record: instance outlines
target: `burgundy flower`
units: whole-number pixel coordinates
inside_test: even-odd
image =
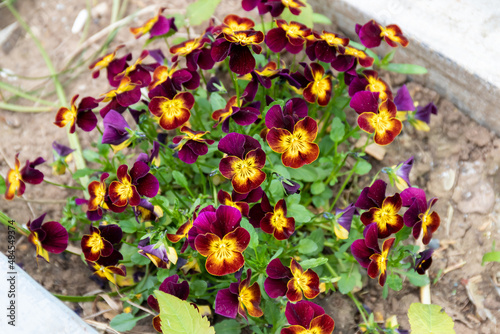
[[[272,84],[271,79],[277,77],[280,70],[277,69],[276,63],[271,61],[262,68],[256,69],[249,74],[246,75],[241,79],[250,80],[245,89],[243,94],[245,101],[249,102],[254,101],[256,94],[258,90],[259,84],[267,89],[271,88]]]
[[[313,31],[313,34],[315,39],[311,42],[308,41],[306,49],[306,53],[311,61],[318,60],[326,63],[330,63],[335,60],[337,51],[338,52],[343,55],[345,48],[349,43],[349,39],[340,35],[323,30],[322,34]]]
[[[309,301],[300,301],[294,304],[287,301],[285,313],[288,322],[291,326],[282,329],[280,334],[303,334],[307,333],[330,334],[334,331],[335,322],[330,316],[326,314],[323,308]]]
[[[43,223],[46,214],[45,213],[36,219],[27,223],[27,226],[30,232],[29,239],[30,242],[35,245],[37,258],[42,258],[49,263],[49,253],[58,254],[63,252],[67,248],[69,236],[67,231],[60,223],[53,221]]]
[[[417,273],[421,275],[424,275],[425,273],[430,267],[432,263],[432,255],[434,250],[432,248],[421,252],[416,256],[418,256],[415,262],[414,268]]]
[[[361,27],[358,24],[356,27],[356,31],[359,36],[362,43],[365,47],[370,48],[376,47],[380,45],[383,38],[390,47],[396,47],[398,43],[404,47],[406,47],[409,43],[407,38],[403,34],[400,28],[396,25],[389,25],[385,27],[381,25],[374,20],[371,20]]]
[[[89,226],[90,234],[84,235],[81,240],[81,247],[87,261],[93,262],[97,261],[101,257],[109,257],[115,250],[113,245],[118,244],[122,238],[122,230],[117,224],[113,224],[111,225],[103,225],[96,228],[91,225]]]
[[[364,90],[370,91],[374,93],[379,93],[379,98],[383,101],[387,99],[393,99],[393,95],[389,86],[386,82],[379,77],[377,72],[373,70],[363,70],[362,74],[352,80],[349,86],[349,95],[352,97],[359,92]],[[399,110],[406,110],[404,109],[398,109]],[[396,106],[398,105],[396,102]]]
[[[221,189],[218,193],[217,198],[218,200],[221,205],[225,205],[237,208],[240,212],[241,212],[242,216],[248,217],[249,211],[249,206],[247,202],[239,201],[237,201],[231,197],[233,196]],[[236,192],[233,193],[237,194]]]
[[[368,56],[364,51],[348,46],[345,46],[343,54],[338,54],[334,60],[330,63],[332,67],[336,70],[340,72],[352,72],[351,75],[356,75],[355,69],[358,63],[363,67],[369,67],[373,65],[374,59]]]
[[[106,257],[100,257],[97,261],[93,262],[87,261],[89,268],[93,271],[95,275],[102,279],[106,279],[116,285],[115,275],[126,277],[126,267],[122,264],[118,264],[118,261],[123,260],[123,256],[119,251],[114,251],[110,256]]]
[[[172,139],[173,145],[169,145],[169,148],[179,150],[174,153],[174,157],[177,157],[184,162],[189,164],[193,164],[197,161],[198,157],[204,155],[208,153],[208,145],[212,145],[214,142],[214,140],[208,139],[202,139],[202,136],[210,132],[198,131],[194,131],[184,125],[180,130],[186,135],[177,136]]]
[[[157,15],[149,20],[143,25],[139,27],[130,28],[130,31],[134,34],[136,39],[149,32],[150,36],[149,39],[158,36],[164,35],[168,33],[172,30],[173,32],[177,32],[177,28],[174,22],[175,18],[174,17],[168,18],[168,19],[161,15],[165,8],[160,8]]]
[[[305,3],[299,0],[269,0],[265,1],[261,1],[259,5],[258,3],[259,9],[259,15],[269,12],[273,18],[281,15],[285,8],[288,8],[293,15],[299,15],[301,12],[301,8],[306,7]],[[251,1],[244,0],[245,6],[249,8],[252,6],[247,2],[256,2],[255,0]]]
[[[277,128],[281,128],[293,132],[294,127],[296,122],[304,118],[308,115],[308,110],[307,103],[303,99],[299,98],[292,98],[285,103],[284,109],[282,109],[280,105],[275,105],[270,108],[267,112],[265,118],[265,124],[268,129]]]
[[[133,82],[131,78],[125,75],[120,81],[119,86],[104,94],[103,102],[111,102],[99,112],[103,118],[111,108],[116,110],[116,105],[123,107],[123,109],[138,102],[141,97],[140,86],[137,82]]]
[[[109,187],[109,197],[113,204],[119,207],[123,207],[129,204],[132,206],[137,206],[140,202],[140,195],[151,198],[157,195],[159,188],[159,183],[155,176],[149,173],[150,167],[145,163],[141,161],[136,161],[128,174],[128,165],[121,165],[117,171],[117,180],[112,182]]]
[[[286,21],[278,19],[275,23],[279,26],[270,30],[265,37],[265,42],[271,51],[276,52],[280,52],[284,49],[293,54],[296,54],[303,50],[303,48],[308,36],[311,35],[311,29],[300,23],[292,21],[288,24]]]
[[[170,53],[174,55],[172,59],[173,63],[177,61],[179,56],[186,56],[186,64],[187,68],[191,71],[197,71],[198,67],[204,70],[209,70],[213,68],[215,62],[212,58],[211,54],[211,50],[205,47],[206,44],[210,43],[210,39],[205,37],[200,37],[195,39],[191,39],[183,42],[170,48]]]
[[[259,141],[249,136],[233,132],[228,134],[219,141],[218,150],[229,155],[239,157],[237,158],[243,159],[247,153],[253,150],[262,148]]]
[[[177,69],[177,63],[175,63],[170,67],[162,65],[158,67],[154,70],[152,82],[148,86],[149,93],[148,95],[150,99],[156,96],[164,96],[171,99],[184,87],[187,89],[193,90],[199,87],[200,81],[200,75],[195,71],[191,71],[188,69]]]
[[[267,196],[265,193],[263,193],[261,202],[255,205],[250,209],[249,214],[249,222],[256,228],[260,228],[260,223],[267,213],[272,213],[273,211],[273,205],[272,207]]]
[[[97,118],[92,111],[94,109],[98,106],[98,101],[91,97],[87,97],[83,98],[77,108],[75,103],[79,95],[78,94],[73,97],[71,101],[71,105],[70,109],[65,107],[61,107],[57,112],[54,124],[62,128],[69,124],[70,126],[70,133],[74,133],[76,125],[86,132],[90,132],[96,127],[97,123]]]
[[[223,132],[228,133],[229,131],[229,120],[232,119],[239,125],[245,126],[253,124],[257,120],[260,115],[259,109],[253,106],[258,106],[254,103],[244,106],[242,105],[243,101],[237,101],[237,96],[232,96],[228,101],[225,108],[217,110],[212,113],[212,119],[218,122],[213,126],[215,127],[222,123],[222,128]]]
[[[18,158],[19,154],[18,152],[15,157],[15,164],[14,169],[10,169],[5,180],[6,185],[5,200],[12,200],[17,193],[17,196],[23,196],[25,189],[25,182],[31,184],[40,184],[44,178],[44,174],[40,171],[35,168],[36,166],[45,162],[46,161],[42,157],[38,157],[33,163],[27,160],[25,166],[20,170],[20,162]]]

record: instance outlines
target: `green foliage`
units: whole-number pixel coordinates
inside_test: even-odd
[[[483,265],[488,262],[500,262],[500,251],[493,251],[484,254],[482,260],[482,265]]]
[[[330,137],[334,142],[341,142],[345,134],[345,126],[341,119],[339,117],[335,117],[332,122],[331,126]]]
[[[315,252],[318,248],[318,247],[316,243],[310,239],[301,239],[299,242],[297,249],[299,253],[304,254],[310,254]]]
[[[5,193],[6,191],[6,183],[4,178],[1,174],[0,177],[0,193]]]
[[[309,27],[312,27],[314,23],[314,19],[313,10],[310,4],[306,3],[306,7],[301,7],[301,12],[298,16],[293,14],[287,9],[286,8],[282,15],[282,18],[288,22],[293,21],[301,23]]]
[[[411,303],[408,313],[409,322],[411,326],[412,334],[453,334],[455,333],[453,320],[443,311],[441,306],[437,305],[428,305],[417,303]]]
[[[141,316],[137,317],[129,313],[121,313],[113,318],[110,322],[110,326],[114,329],[121,332],[132,330],[134,328],[138,321],[151,315],[145,314]]]
[[[428,72],[426,68],[425,67],[413,64],[401,64],[389,63],[389,64],[382,66],[382,68],[388,71],[405,74],[425,74]]]
[[[358,266],[353,266],[351,271],[344,273],[343,273],[339,276],[341,277],[337,284],[338,284],[338,288],[339,290],[342,294],[346,294],[350,292],[354,289],[355,286],[362,286],[361,277]]]
[[[241,324],[237,321],[233,319],[226,319],[214,325],[215,333],[220,334],[237,334],[241,333]]]
[[[205,318],[188,302],[180,299],[172,295],[156,290],[154,293],[158,301],[160,309],[161,328],[163,333],[182,334],[190,334],[194,333],[201,334],[215,334],[214,328],[210,326],[209,321]]]
[[[190,25],[194,26],[199,25],[210,18],[214,13],[216,8],[221,0],[199,0],[193,3],[192,3],[187,7],[186,16],[190,23]]]

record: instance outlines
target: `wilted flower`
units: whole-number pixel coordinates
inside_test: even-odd
[[[71,101],[71,105],[70,109],[65,107],[61,107],[57,112],[54,124],[61,128],[69,124],[70,128],[69,132],[74,134],[76,125],[86,132],[90,132],[96,127],[97,123],[97,118],[91,110],[94,109],[98,106],[98,101],[91,97],[87,97],[83,98],[77,108],[75,103],[79,95],[78,94],[73,97]]]
[[[38,157],[33,163],[27,160],[25,166],[20,170],[20,162],[18,158],[19,154],[18,152],[15,157],[15,164],[14,169],[10,169],[5,180],[6,185],[5,200],[12,200],[17,193],[17,196],[23,196],[25,189],[25,182],[31,184],[40,184],[44,178],[44,174],[35,168],[36,166],[45,162],[46,161],[42,157]]]
[[[415,262],[414,268],[417,273],[421,275],[424,275],[425,273],[430,267],[432,263],[432,256],[434,249],[431,248],[426,250],[419,253],[417,258]]]
[[[52,221],[42,224],[46,214],[46,212],[36,219],[27,223],[27,227],[31,233],[28,238],[31,243],[35,245],[37,258],[42,258],[49,263],[49,253],[58,254],[63,252],[67,248],[69,236],[67,230],[58,222]]]
[[[130,126],[121,114],[113,110],[110,110],[103,119],[104,129],[102,137],[102,144],[120,145],[125,143],[124,147],[129,143],[126,141],[130,139],[130,135],[127,129],[130,129]]]

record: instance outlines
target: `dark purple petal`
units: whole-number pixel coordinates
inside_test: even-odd
[[[265,41],[266,44],[272,52],[281,52],[285,47],[288,43],[286,33],[283,29],[279,28],[273,28],[266,34]]]
[[[97,118],[93,112],[91,111],[84,111],[82,112],[78,112],[76,123],[78,127],[87,132],[91,131],[96,127],[97,123]]]
[[[151,198],[157,195],[159,190],[159,183],[156,177],[154,176],[150,173],[138,180],[138,184],[136,185],[137,191],[138,191],[140,195],[145,196]]]
[[[314,51],[317,58],[319,60],[326,63],[331,63],[335,58],[335,49],[334,47],[330,47],[327,42],[323,41],[320,41],[316,43]]]
[[[233,231],[240,226],[240,222],[242,218],[241,212],[236,208],[230,206],[222,205],[216,210],[216,221],[212,224],[211,228],[211,232],[217,235],[222,239],[225,235]]]
[[[131,169],[130,168],[129,175],[131,176],[133,185],[134,184],[136,184],[139,179],[145,176],[150,170],[150,168],[147,163],[146,163],[142,161],[136,161]]]
[[[161,49],[155,49],[151,50],[148,50],[150,56],[154,59],[155,59],[158,64],[163,65],[164,65],[164,61],[166,58],[163,53]]]
[[[416,258],[414,269],[421,275],[425,274],[425,271],[431,266],[432,262],[432,255],[434,250],[431,248],[419,253],[417,260]]]
[[[98,100],[92,97],[86,97],[82,99],[77,109],[78,109],[78,112],[83,111],[92,110],[98,107]]]
[[[60,144],[55,141],[52,144],[52,146],[54,150],[59,156],[64,157],[68,156],[71,153],[75,150],[68,147],[64,145]]]
[[[122,114],[127,108],[120,105],[116,100],[117,99],[112,99],[107,105],[100,110],[100,114],[102,118],[104,118],[110,110],[114,110],[119,113]]]
[[[396,175],[402,178],[408,185],[409,186],[411,186],[409,178],[409,175],[413,166],[414,160],[413,155],[411,158],[404,162],[398,165],[396,172]]]
[[[30,163],[27,159],[25,166],[20,170],[22,181],[23,181],[30,184],[39,184],[43,182],[44,176],[44,174],[40,171],[34,168],[36,166],[46,161],[42,158],[37,158],[34,162]]]
[[[182,161],[188,164],[192,164],[196,162],[198,157],[198,155],[193,152],[190,147],[186,146],[183,146],[177,153],[177,157]],[[175,157],[175,152],[174,155]]]
[[[233,200],[233,201],[237,202],[242,201],[248,203],[255,203],[259,201],[263,196],[264,193],[261,187],[259,187],[245,194],[236,193],[233,189],[233,191],[231,196]]]
[[[183,85],[186,89],[193,90],[199,87],[200,83],[200,76],[197,71],[190,71],[191,77],[191,79],[183,83]]]
[[[153,37],[162,35],[166,34],[172,29],[173,31],[177,31],[177,27],[176,27],[174,22],[175,18],[173,17],[168,19],[163,16],[159,15],[158,20],[153,26],[150,31],[150,38]]]
[[[338,223],[348,231],[350,231],[352,221],[354,214],[359,214],[356,208],[353,203],[352,203],[342,210],[338,209],[336,209],[335,214],[336,215],[342,214],[337,220]]]
[[[253,78],[252,78],[246,87],[243,94],[244,94],[245,101],[252,101],[254,100],[258,90],[259,84],[258,80],[256,80]],[[255,72],[252,72],[252,76],[253,76]]]
[[[208,147],[206,143],[194,141],[195,140],[190,140],[183,146],[187,147],[186,146],[190,148],[193,152],[195,154],[199,156],[200,156],[204,155],[208,153]]]
[[[259,117],[260,116],[260,112],[258,109],[249,107],[243,107],[245,108],[240,108],[240,110],[236,113],[231,116],[232,119],[239,125],[240,125],[244,126],[253,124]]]
[[[34,231],[40,229],[44,219],[46,215],[46,213],[43,214],[34,220],[27,223],[28,228],[30,231]]]
[[[400,196],[401,196],[403,206],[408,207],[412,205],[415,199],[419,203],[420,207],[422,207],[424,212],[427,208],[427,203],[425,192],[424,190],[417,188],[412,188],[410,187],[401,192]]]
[[[279,279],[274,279],[269,277],[265,279],[264,284],[264,289],[270,298],[276,298],[280,297],[285,296],[286,293],[288,289],[287,284],[290,279],[289,278]]]
[[[136,103],[140,100],[141,96],[141,92],[139,87],[137,87],[132,90],[127,92],[125,92],[116,96],[116,100],[121,106],[126,107],[127,107]]]
[[[217,62],[223,61],[229,54],[231,47],[231,43],[223,38],[218,39],[212,43],[211,50],[211,56],[214,61]]]
[[[247,46],[233,45],[231,49],[230,54],[229,66],[232,72],[237,73],[235,74],[243,75],[247,74],[251,72],[255,69],[256,63],[255,59]]]
[[[355,57],[351,56],[337,55],[337,57],[330,63],[332,67],[336,70],[340,72],[345,72],[349,70],[355,65],[356,59]]]
[[[406,226],[410,227],[414,227],[417,222],[421,221],[421,218],[418,216],[423,212],[421,212],[417,201],[414,200],[413,203],[404,214],[403,217],[404,222]]]
[[[360,28],[359,32],[359,36],[362,43],[365,47],[369,48],[373,48],[379,46],[382,40],[381,33],[381,29],[375,21],[371,20]]]
[[[98,226],[101,234],[101,237],[109,241],[112,245],[119,243],[121,240],[123,235],[122,230],[119,225],[113,224],[109,225]]]
[[[285,179],[281,182],[287,195],[290,195],[301,192],[300,191],[300,184],[294,181],[287,179]]]
[[[368,82],[366,78],[355,77],[350,83],[348,92],[351,97],[355,95],[356,93],[361,91],[365,91],[366,87],[368,84]]]
[[[323,309],[319,306],[313,303],[308,301],[303,300],[294,304],[287,302],[285,311],[285,315],[290,325],[297,325],[301,326],[305,328],[309,328],[311,321],[316,317],[321,315],[325,313]]]
[[[355,110],[359,114],[366,112],[370,112],[377,113],[378,109],[378,97],[379,93],[375,93],[368,91],[360,91],[355,94],[352,98],[350,103],[350,107]]]
[[[233,155],[243,159],[248,152],[257,148],[261,148],[260,143],[255,139],[250,136],[232,132],[228,134],[219,141],[218,150],[229,155]]]
[[[57,254],[61,253],[67,248],[69,236],[67,230],[59,223],[54,221],[50,221],[42,225],[41,228],[46,234],[45,238],[43,239],[42,244],[43,248],[52,253]]]
[[[405,84],[397,91],[397,93],[394,99],[394,102],[396,106],[398,111],[413,111],[415,110],[415,106],[411,96]]]
[[[215,63],[211,55],[211,50],[207,48],[202,48],[204,49],[201,49],[198,57],[197,64],[200,68],[204,70],[208,70],[212,69]]]
[[[277,279],[288,278],[288,279],[293,278],[290,268],[284,266],[281,261],[280,259],[276,258],[270,262],[266,268],[266,273],[269,277],[273,279]]]
[[[284,110],[284,114],[290,115],[294,117],[295,121],[303,118],[307,116],[308,114],[308,109],[306,101],[301,98],[292,98],[285,103]]]
[[[262,1],[260,0],[242,0],[242,8],[246,11],[250,11],[257,7],[257,5]]]
[[[285,47],[285,48],[289,53],[296,54],[300,53],[303,50],[304,46],[305,45],[294,45],[288,42]]]
[[[215,313],[223,316],[229,318],[236,318],[238,311],[238,307],[239,303],[238,299],[238,295],[234,294],[228,289],[222,289],[217,292],[215,303]]]
[[[375,252],[379,253],[381,252],[379,247],[378,240],[378,228],[376,223],[372,223],[367,226],[363,232],[365,239],[365,245],[369,248],[373,250]]]
[[[122,143],[127,140],[130,136],[128,132],[125,129],[130,127],[122,115],[114,110],[110,110],[105,116],[103,120],[104,128],[102,140],[102,144],[110,144],[117,145]]]
[[[354,257],[363,268],[367,268],[371,261],[370,258],[371,255],[374,254],[373,250],[372,250],[366,246],[365,241],[364,239],[359,239],[354,241],[351,245],[351,252]]]
[[[437,115],[437,108],[431,101],[430,103],[423,107],[417,107],[417,111],[414,118],[422,121],[428,124],[430,123],[430,115],[433,114]]]

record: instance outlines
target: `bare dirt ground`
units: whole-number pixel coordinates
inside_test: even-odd
[[[477,333],[499,333],[500,311],[500,263],[481,265],[482,255],[491,250],[493,241],[500,240],[500,200],[496,195],[500,190],[500,138],[462,114],[452,103],[442,98],[438,94],[410,81],[407,86],[417,102],[423,104],[432,101],[438,106],[439,116],[433,117],[430,133],[417,132],[407,126],[403,133],[388,149],[382,164],[372,160],[376,167],[390,166],[414,156],[415,166],[411,176],[412,183],[425,189],[430,195],[440,197],[436,208],[441,218],[441,227],[435,237],[439,243],[430,272],[432,302],[441,305],[455,321],[456,332],[460,334]],[[45,47],[58,70],[64,69],[69,54],[80,44],[81,33],[72,34],[71,28],[79,11],[85,8],[85,2],[73,0],[59,1],[50,0],[42,1],[26,0],[18,2],[17,8]],[[0,111],[0,148],[11,164],[16,153],[20,152],[21,162],[41,156],[50,161],[52,140],[68,145],[65,131],[52,125],[57,108],[50,112],[34,114]],[[17,249],[18,263],[33,277],[51,292],[72,295],[80,295],[99,289],[98,285],[89,279],[90,274],[83,263],[70,254],[55,255],[50,265],[42,262],[37,267],[32,246],[26,239],[21,239]],[[0,67],[22,76],[39,77],[48,75],[47,69],[34,44],[21,28],[17,27],[6,40],[1,39]],[[11,202],[0,199],[0,210],[23,224],[33,217],[32,210],[37,216],[44,212],[48,213],[47,219],[58,220],[61,216],[61,202],[72,193],[47,185],[35,186],[27,185],[26,197],[33,200],[30,210],[25,201],[17,199]],[[406,284],[400,293],[391,292],[385,301],[381,296],[381,290],[373,280],[357,295],[365,305],[385,318],[395,314],[402,328],[410,329],[406,313],[411,303],[420,301],[419,289]],[[356,324],[360,320],[354,305],[338,292],[321,301],[336,321],[336,333],[357,333]],[[97,96],[109,89],[103,80],[93,81],[85,67],[81,67],[62,76],[67,99],[78,93],[87,96]],[[2,75],[1,80],[20,87],[24,90],[36,90],[41,97],[51,93],[53,86],[50,79],[39,80],[17,78]],[[120,31],[111,44],[111,49],[123,43],[137,56],[144,40],[136,41],[128,31],[128,27],[139,25],[156,11],[137,19]],[[166,6],[168,12],[182,11],[191,1],[167,2],[139,0],[129,2],[126,16],[152,4]],[[93,15],[87,36],[92,36],[110,24],[112,1],[102,1],[106,4],[101,12]],[[241,10],[239,0],[224,0],[216,14],[219,19],[232,12],[242,15],[249,15]],[[85,318],[97,310],[91,303],[67,304]],[[0,30],[15,21],[6,8],[0,8]],[[51,166],[45,164],[40,167],[48,179],[61,183],[69,181],[69,177],[51,176]],[[393,74],[390,79],[394,91],[412,78]],[[84,59],[97,50],[103,40],[99,40],[85,48]],[[146,322],[133,331],[153,333],[153,328]],[[90,142],[90,135],[78,131],[83,147]],[[0,173],[4,176],[9,168],[3,157],[0,161]],[[7,229],[0,227],[0,237],[4,240]],[[55,94],[50,94],[45,99],[56,101]],[[0,250],[5,251],[5,243],[0,241]],[[106,321],[102,316],[94,320]],[[4,99],[10,94],[2,92]]]

